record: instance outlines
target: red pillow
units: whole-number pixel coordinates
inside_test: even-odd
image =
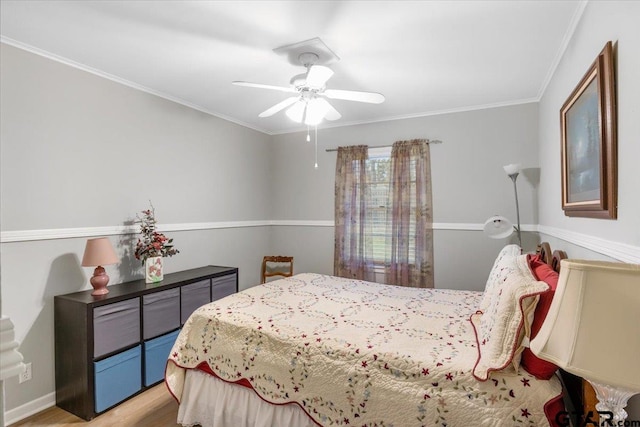
[[[541,327],[549,310],[557,285],[559,275],[549,265],[544,263],[538,255],[528,255],[527,259],[532,272],[538,281],[543,281],[549,285],[550,289],[544,293],[540,294],[540,298],[534,313],[534,317],[531,328],[531,339],[535,338]],[[522,354],[521,364],[525,370],[539,379],[550,379],[554,374],[558,368],[555,364],[541,359],[534,355],[529,348],[525,348]]]

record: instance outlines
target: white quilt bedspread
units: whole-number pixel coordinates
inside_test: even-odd
[[[477,359],[476,340],[468,318],[479,306],[481,292],[406,288],[313,274],[300,274],[290,278],[259,285],[202,307],[193,314],[184,326],[171,352],[166,372],[166,384],[179,401],[184,387],[185,369],[194,368],[205,362],[220,379],[231,382],[246,379],[264,400],[274,403],[297,402],[319,425],[397,426],[481,426],[548,425],[543,405],[561,394],[560,382],[554,377],[548,381],[537,380],[525,371],[493,374],[487,382],[478,382],[470,373]]]

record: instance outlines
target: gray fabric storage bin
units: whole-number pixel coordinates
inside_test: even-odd
[[[236,273],[215,278],[212,279],[212,301],[215,301],[236,292],[236,287],[237,277]]]
[[[208,279],[203,281],[198,282],[187,285],[181,287],[181,324],[184,324],[188,318],[196,309],[205,304],[211,302],[210,280]]]
[[[178,328],[180,325],[180,289],[176,287],[168,290],[142,296],[143,310],[143,339],[147,339],[155,337]]]
[[[139,298],[132,299],[106,305],[95,308],[93,312],[94,342],[93,354],[96,358],[140,341],[140,307]]]

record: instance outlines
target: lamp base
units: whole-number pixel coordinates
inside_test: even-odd
[[[109,277],[106,273],[105,269],[101,266],[97,266],[94,271],[94,273],[90,280],[90,282],[94,290],[91,295],[95,296],[104,295],[108,293],[107,285],[109,281]]]
[[[602,421],[609,423],[603,425],[623,425],[628,415],[624,408],[626,407],[629,399],[637,393],[626,389],[609,386],[590,380],[588,380],[595,390],[598,401],[596,405],[596,409]],[[623,422],[619,424],[620,420]]]

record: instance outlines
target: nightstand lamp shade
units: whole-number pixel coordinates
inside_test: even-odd
[[[552,362],[567,371],[584,378],[593,385],[600,403],[595,407],[599,411],[612,411],[615,420],[623,420],[627,417],[624,408],[629,398],[640,391],[640,364],[637,359],[640,352],[640,335],[637,328],[640,323],[640,265],[599,261],[573,260],[562,260],[557,289],[547,316],[539,332],[530,344],[531,351],[541,358]]]
[[[90,280],[90,282],[94,289],[92,293],[93,296],[108,294],[107,285],[109,281],[109,277],[102,266],[119,263],[119,259],[114,250],[109,239],[105,237],[100,238],[88,239],[86,245],[82,262],[82,266],[95,267],[94,273]]]

